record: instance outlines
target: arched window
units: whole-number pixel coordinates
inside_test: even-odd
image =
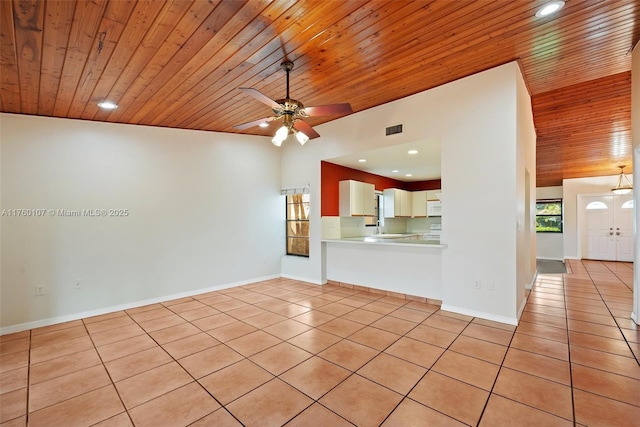
[[[632,200],[628,200],[620,207],[623,209],[633,209],[634,207],[634,201]]]
[[[586,210],[604,210],[608,209],[608,206],[604,203],[600,201],[592,201],[594,202],[590,202],[586,207]]]

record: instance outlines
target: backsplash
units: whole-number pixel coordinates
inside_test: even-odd
[[[365,235],[365,230],[364,217],[341,217],[341,237],[345,238],[348,237],[357,237]],[[367,227],[371,229],[375,229],[375,227]]]
[[[431,224],[441,224],[441,217],[430,217],[426,218],[407,218],[406,233],[416,233],[429,232],[430,230]]]
[[[384,225],[378,231],[377,227],[369,226],[365,226],[364,217],[342,217],[326,216],[322,217],[323,239],[329,239],[355,237],[367,236],[376,234],[377,232],[390,234],[413,233],[421,233],[430,231],[431,224],[436,223],[441,223],[441,217],[421,218],[385,218]]]
[[[383,233],[391,234],[406,233],[407,227],[407,223],[410,218],[384,218],[384,226],[381,231]]]

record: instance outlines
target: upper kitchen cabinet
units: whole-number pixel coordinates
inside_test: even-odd
[[[425,190],[421,191],[417,191],[411,192],[412,206],[412,217],[418,218],[419,217],[427,217],[427,195],[428,191]]]
[[[435,189],[437,190],[428,190],[427,193],[427,200],[432,201],[440,201],[441,191],[440,189]]]
[[[431,191],[428,191],[427,198],[427,216],[441,216],[442,210],[442,204],[440,199],[441,195],[440,190],[435,190]]]
[[[384,209],[384,217],[388,218],[393,217],[411,217],[413,213],[412,210],[412,197],[411,192],[399,189],[387,189],[383,191]]]
[[[375,216],[375,187],[373,184],[352,180],[339,181],[339,211],[341,217],[356,216]]]

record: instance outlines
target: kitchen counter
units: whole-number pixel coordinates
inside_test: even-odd
[[[411,246],[439,248],[446,248],[447,244],[442,244],[436,240],[426,240],[422,239],[422,234],[388,234],[386,235],[378,235],[354,237],[335,239],[325,239],[321,241],[323,242],[360,244],[381,245],[390,245]]]
[[[402,235],[402,237],[387,237],[373,236],[321,240],[326,256],[326,279],[356,285],[438,300],[442,300],[442,250],[448,246],[435,241],[412,239],[410,235]]]

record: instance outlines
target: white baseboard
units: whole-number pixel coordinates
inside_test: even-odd
[[[152,304],[160,303],[172,300],[230,288],[267,280],[275,279],[281,277],[280,275],[271,275],[257,278],[230,283],[178,293],[170,295],[137,301],[129,303],[92,310],[38,320],[19,324],[6,326],[0,328],[0,335],[18,332],[86,318],[139,307]]]
[[[579,260],[583,259],[581,257],[565,256],[564,259],[575,260]]]
[[[525,289],[527,290],[531,290],[533,287],[537,278],[538,273],[537,268],[530,283],[525,284]],[[520,317],[519,315],[518,318]],[[526,299],[525,300],[526,302]]]
[[[630,318],[637,324],[635,325],[640,325],[640,320],[636,313],[634,312],[632,312]]]
[[[528,299],[528,297],[525,297],[522,302],[518,310],[517,318],[517,322],[516,325],[517,325],[519,321],[526,306]]]
[[[538,257],[535,259],[540,260],[545,260],[556,261],[560,261],[564,262],[564,258],[560,258],[546,257]]]
[[[496,315],[488,313],[476,311],[444,304],[442,304],[441,309],[442,310],[480,318],[506,324],[517,326],[518,324],[518,318],[514,318]],[[525,307],[523,305],[522,309]],[[525,301],[526,304],[526,298]]]

